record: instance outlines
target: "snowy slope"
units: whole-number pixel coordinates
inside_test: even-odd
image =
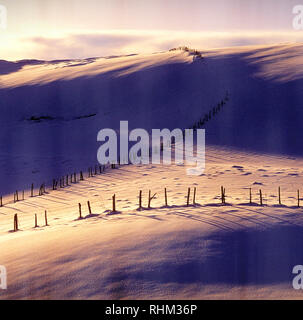
[[[297,244],[302,242],[302,209],[297,207],[297,189],[301,190],[302,161],[302,75],[303,69],[301,44],[220,49],[204,52],[205,59],[198,60],[186,52],[179,50],[148,55],[140,55],[45,62],[39,61],[0,62],[0,192],[3,196],[4,207],[0,207],[0,263],[6,266],[9,274],[8,291],[0,292],[1,298],[199,298],[301,298],[300,293],[291,288],[292,268],[295,264],[303,264],[301,249]],[[129,120],[130,128],[185,128],[191,126],[225,98],[227,91],[230,99],[221,111],[205,125],[207,145],[205,174],[198,177],[186,176],[184,166],[123,166],[88,179],[86,171],[89,166],[96,164],[97,132],[104,127],[118,129],[120,120]],[[53,178],[85,170],[85,181],[54,191],[49,186]],[[150,210],[137,211],[139,189],[144,193],[144,207],[149,189],[157,193]],[[78,221],[78,202],[82,203],[86,215],[86,200],[91,200],[94,216]],[[31,198],[29,187],[33,181],[36,187],[43,182],[47,182],[47,195]],[[197,188],[197,206],[185,207],[187,187]],[[112,194],[116,194],[119,214],[109,215]],[[25,190],[25,201],[12,202],[14,190]],[[220,185],[227,188],[227,206],[220,206]],[[14,213],[19,215],[21,232],[11,232]],[[50,227],[43,227],[43,211],[48,210]],[[282,206],[277,206],[277,186],[282,188]],[[163,207],[164,187],[168,189],[169,207]],[[248,188],[252,188],[254,204],[248,205]],[[263,191],[265,207],[259,206],[259,188]],[[38,216],[39,228],[33,228],[35,212]]]
[[[303,256],[301,246],[303,234],[302,207],[297,209],[296,190],[302,187],[300,176],[303,171],[303,162],[286,158],[236,152],[215,147],[207,150],[207,169],[204,176],[194,177],[185,175],[185,168],[181,166],[122,166],[76,184],[47,194],[41,197],[30,198],[1,208],[0,221],[0,261],[8,269],[8,291],[0,291],[0,298],[29,299],[110,299],[141,298],[154,299],[158,298],[207,299],[277,299],[302,298],[302,292],[292,289],[292,266],[302,263]],[[138,211],[138,191],[143,190],[143,207],[147,207],[148,189],[157,194],[151,209]],[[187,187],[191,187],[190,204],[193,200],[193,188],[197,187],[196,206],[186,206]],[[220,206],[220,184],[226,186],[227,206]],[[20,232],[12,233],[14,213],[18,213]],[[112,207],[111,197],[116,193],[118,214],[109,214]],[[277,182],[281,187],[282,205],[278,206]],[[259,188],[263,189],[264,207],[259,206]],[[78,220],[78,202],[82,203],[83,220]],[[164,207],[164,187],[168,191],[168,207]],[[48,210],[48,227],[44,226],[44,209]],[[249,205],[249,186],[252,190],[253,204]],[[38,216],[38,228],[34,228],[34,213]],[[91,204],[92,216],[88,215],[87,199]]]
[[[302,98],[302,65],[301,60],[302,44],[268,47],[251,47],[235,49],[216,50],[204,53],[205,60],[193,60],[193,56],[180,50],[149,55],[136,55],[107,58],[96,58],[77,61],[55,61],[51,62],[31,61],[24,61],[13,63],[1,62],[0,93],[1,126],[0,131],[0,160],[2,164],[0,174],[0,190],[2,194],[29,187],[29,183],[42,183],[75,170],[85,169],[96,162],[96,152],[99,145],[96,140],[97,132],[103,128],[119,128],[119,120],[129,120],[130,128],[164,128],[189,127],[203,115],[215,106],[229,93],[230,100],[225,109],[219,113],[215,119],[207,124],[207,143],[230,146],[265,152],[301,155],[302,109],[300,105]],[[45,117],[41,122],[27,120]]]

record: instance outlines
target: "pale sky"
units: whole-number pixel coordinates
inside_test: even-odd
[[[292,25],[292,21],[294,16],[292,12],[293,6],[299,4],[300,0],[84,0],[0,0],[0,5],[6,6],[8,24],[6,30],[0,29],[0,59],[13,60],[25,58],[50,59],[71,58],[80,58],[124,53],[147,52],[166,50],[174,46],[185,45],[195,46],[199,49],[204,48],[254,44],[263,44],[289,41],[303,41],[303,31],[294,31]]]

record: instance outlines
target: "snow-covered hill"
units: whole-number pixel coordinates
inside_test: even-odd
[[[181,50],[151,54],[89,59],[73,61],[69,60],[47,62],[32,60],[25,60],[13,63],[2,61],[0,65],[0,108],[1,112],[0,143],[0,159],[2,163],[0,173],[0,194],[27,188],[32,181],[37,184],[76,170],[85,169],[96,162],[96,154],[99,144],[96,140],[97,132],[103,128],[118,129],[120,120],[128,120],[131,128],[184,128],[192,126],[197,120],[221,101],[228,91],[230,100],[225,109],[206,125],[206,139],[209,144],[230,146],[271,153],[302,155],[301,141],[302,123],[302,57],[303,46],[300,44],[265,47],[252,47],[215,50],[203,53],[205,59],[193,59],[193,55]]]
[[[302,114],[303,45],[299,44],[219,49],[202,52],[204,59],[197,59],[183,49],[146,55],[135,55],[77,60],[46,61],[26,60],[15,62],[0,61],[0,192],[3,196],[4,206],[0,208],[0,263],[7,267],[9,274],[8,291],[0,293],[5,298],[166,298],[247,298],[287,298],[300,296],[291,286],[293,264],[303,264],[301,250],[296,244],[302,242],[302,209],[297,207],[297,189],[301,191],[302,159]],[[103,128],[118,129],[120,120],[128,120],[130,128],[189,128],[227,96],[228,100],[224,107],[204,125],[206,129],[206,172],[200,177],[186,176],[184,166],[123,166],[87,179],[87,167],[97,164],[97,132]],[[52,179],[76,172],[84,171],[85,181],[52,192],[50,187]],[[157,194],[149,210],[137,211],[139,189],[144,193],[144,206],[149,188]],[[91,202],[94,216],[78,221],[78,202],[82,203],[85,216],[87,199]],[[197,206],[184,206],[188,187],[197,188]],[[47,194],[40,197],[30,197],[30,187],[33,182],[36,187],[46,181]],[[227,188],[227,206],[221,206],[219,196],[221,184]],[[113,193],[117,198],[118,214],[108,216]],[[25,190],[25,200],[13,203],[14,190]],[[21,231],[11,232],[14,213],[18,213]],[[282,205],[277,206],[277,186],[282,188]],[[168,189],[169,207],[163,207],[164,188]],[[44,210],[49,214],[49,227],[42,227]],[[252,188],[254,204],[248,204],[248,188]],[[264,207],[259,206],[259,189],[263,189]],[[34,214],[38,214],[38,228],[33,229]]]
[[[8,273],[8,290],[0,292],[0,298],[21,299],[124,299],[128,298],[169,299],[277,299],[302,298],[301,290],[295,291],[292,286],[292,267],[302,264],[303,255],[301,247],[303,232],[302,208],[297,208],[296,190],[300,189],[303,195],[301,176],[303,171],[303,162],[286,158],[236,152],[230,150],[209,147],[207,154],[207,168],[204,176],[186,176],[182,166],[145,165],[141,166],[122,166],[91,178],[85,177],[85,181],[54,191],[49,190],[44,196],[31,198],[26,192],[26,200],[13,203],[10,195],[10,203],[0,209],[0,263],[6,266]],[[142,206],[146,209],[149,189],[157,197],[151,201],[151,209],[137,210],[139,190],[143,192]],[[220,205],[220,185],[226,188],[226,206]],[[18,213],[20,232],[10,232],[13,228],[13,216]],[[116,194],[116,214],[111,214],[112,194]],[[190,206],[186,206],[187,187],[191,187]],[[259,205],[259,188],[263,191],[264,207]],[[282,205],[278,205],[278,183],[281,187]],[[82,204],[83,220],[79,220],[78,202]],[[45,227],[44,213],[47,209],[49,226]],[[167,188],[168,206],[165,206],[164,188]],[[194,188],[196,188],[196,205],[192,206]],[[252,188],[252,204],[249,204],[249,188]],[[93,213],[90,217],[87,204],[88,199]],[[39,227],[34,228],[35,213]]]

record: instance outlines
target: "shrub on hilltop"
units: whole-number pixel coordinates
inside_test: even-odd
[[[190,48],[186,46],[178,46],[180,47],[170,49],[169,51],[175,51],[179,50],[183,51],[188,52],[195,57],[203,59],[204,57],[202,56],[202,52],[198,50]]]

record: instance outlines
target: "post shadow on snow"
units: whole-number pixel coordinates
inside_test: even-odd
[[[122,211],[116,210],[115,211],[109,210],[105,210],[104,213],[106,213],[106,216],[110,216],[114,215],[112,216],[117,215],[121,215],[122,213]]]
[[[169,261],[154,263],[148,268],[138,271],[136,266],[115,271],[107,280],[109,283],[128,279],[134,285],[138,282],[151,282],[161,284],[173,283],[177,284],[218,285],[263,285],[288,284],[291,288],[293,276],[292,270],[295,265],[302,264],[303,258],[303,251],[300,245],[303,241],[303,228],[296,226],[276,226],[262,231],[256,230],[242,230],[230,232],[226,231],[218,235],[211,235],[207,239],[202,237],[192,239],[188,245],[191,250],[184,251],[184,243],[176,241],[167,251],[171,251],[172,257]],[[206,256],[203,244],[207,240],[208,246]],[[178,251],[178,259],[173,258]]]
[[[78,221],[85,220],[93,218],[100,217],[100,214],[91,213],[93,214],[88,214],[84,216],[80,217],[79,217],[73,221]]]
[[[138,213],[128,213],[128,215],[133,216],[146,218],[155,220],[159,221],[163,221],[164,220],[158,217],[158,216],[154,214],[150,215],[142,215]],[[139,211],[144,211],[142,210],[136,210]]]
[[[175,215],[192,220],[199,222],[201,222],[210,226],[211,226],[215,227],[224,231],[227,230],[231,231],[235,230],[235,229],[229,226],[227,226],[225,222],[220,222],[215,219],[210,220],[209,216],[203,218],[203,217],[190,214],[191,213],[178,212],[176,211],[172,213],[167,213],[170,215]],[[239,227],[239,225],[240,224],[234,223],[238,225],[236,226]],[[228,221],[228,222],[233,223],[232,221]],[[243,227],[241,224],[240,227]],[[225,220],[226,222],[226,219],[222,219]]]
[[[231,216],[235,217],[239,219],[239,218],[244,221],[249,221],[254,224],[257,225],[264,227],[265,226],[270,227],[271,225],[271,224],[258,219],[258,218],[248,216],[250,215],[245,215],[241,214],[241,210],[238,214],[238,210],[229,210],[231,211],[227,211],[223,213],[228,215],[226,216]]]
[[[189,208],[198,207],[202,207],[202,205],[198,203],[194,203],[196,204],[192,204],[186,205],[188,204],[174,205],[163,205],[158,207],[152,206],[149,207],[143,206],[141,208],[139,207],[135,210],[138,211],[148,211],[160,209],[167,209],[184,208]]]
[[[274,220],[276,220],[280,222],[287,223],[293,225],[298,226],[298,225],[291,222],[286,219],[283,219],[279,217],[262,212],[259,210],[254,209],[250,208],[249,210],[249,208],[245,208],[246,211],[251,211],[249,212],[257,213],[257,214],[265,216]],[[235,205],[233,206],[237,208],[237,205]]]
[[[219,203],[215,203],[203,204],[195,203],[197,204],[192,204],[188,206],[186,205],[182,205],[162,206],[155,209],[162,209],[169,208],[180,209],[200,207],[202,208],[213,207],[218,208],[231,207],[242,210],[250,211],[257,214],[265,216],[272,219],[276,221],[293,224],[287,220],[255,209],[254,207],[263,208],[268,206],[266,205],[260,206],[260,204],[250,203],[247,204],[243,203],[239,204],[223,203],[225,204]],[[240,224],[230,220],[224,219],[223,215],[233,215],[244,220],[251,221],[258,225],[265,226],[270,226],[270,224],[263,221],[259,221],[258,219],[239,214],[239,215],[232,214],[233,212],[237,212],[237,210],[232,210],[228,211],[222,211],[222,216],[218,216],[214,217],[210,215],[205,212],[201,212],[201,214],[209,216],[218,219],[222,219],[226,221],[231,224],[235,224],[241,227],[245,227]],[[206,223],[211,225],[216,226],[224,230],[224,229],[229,228],[228,226],[214,223],[213,221],[205,220],[200,217],[191,215],[191,214],[179,212],[172,212],[167,215],[173,214],[177,214],[185,216],[183,217]],[[298,210],[298,207],[289,207],[283,205],[275,207],[292,209],[296,211]],[[146,210],[144,208],[140,210]],[[256,210],[251,209],[253,208]]]
[[[14,230],[12,229],[7,232],[9,233],[16,233],[19,232],[17,233],[24,231],[22,229]]]
[[[94,213],[88,214],[77,218],[73,220],[76,221],[80,221],[94,218],[103,219],[108,216],[117,215],[123,214],[121,213],[123,212],[119,211],[106,210],[102,212],[104,213]]]

